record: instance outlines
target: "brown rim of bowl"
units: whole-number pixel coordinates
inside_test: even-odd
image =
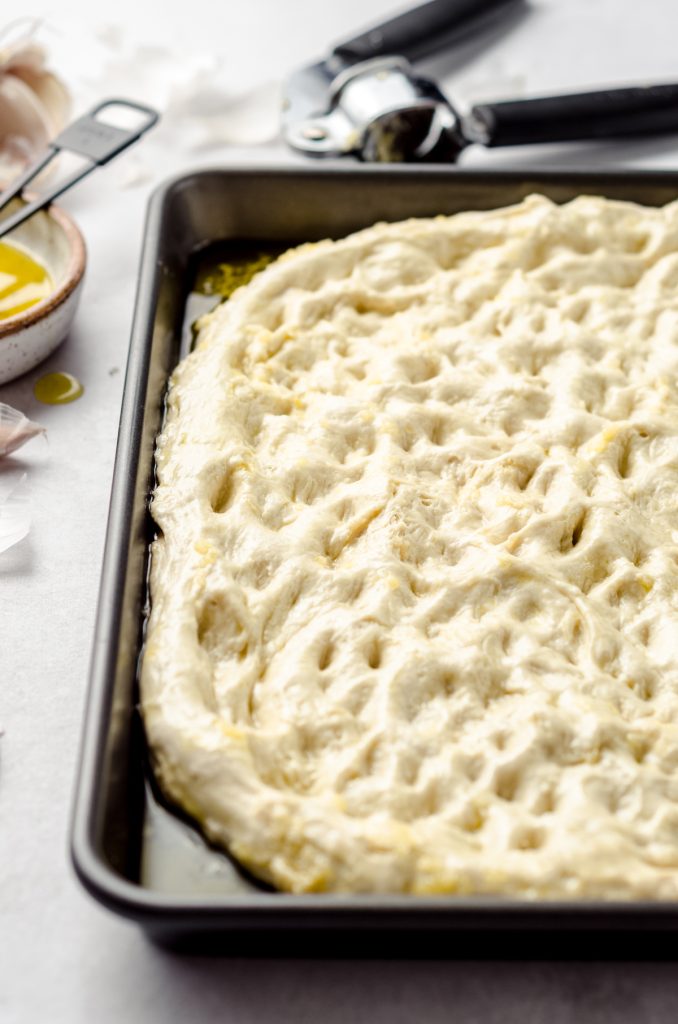
[[[86,247],[82,234],[71,217],[60,207],[52,204],[42,211],[59,225],[65,233],[70,249],[70,256],[64,279],[60,285],[45,298],[28,309],[0,321],[0,340],[21,329],[32,325],[48,315],[68,298],[79,284],[84,274],[86,263]]]

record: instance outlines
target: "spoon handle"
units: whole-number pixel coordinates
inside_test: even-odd
[[[81,180],[97,167],[107,163],[134,142],[157,122],[159,114],[151,108],[131,101],[120,99],[109,99],[101,103],[69,125],[51,142],[47,148],[0,196],[0,211],[13,199],[20,194],[25,186],[62,151],[73,152],[86,161],[70,175],[58,182],[53,189],[44,195],[28,203],[12,215],[0,221],[0,238],[5,235]],[[130,113],[135,120],[133,126],[122,128],[110,122],[111,115],[114,119],[117,111],[118,120],[122,114],[129,123]]]

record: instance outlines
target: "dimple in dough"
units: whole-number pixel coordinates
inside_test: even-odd
[[[658,210],[586,196],[561,207],[536,195],[511,208],[375,226],[342,240],[306,246],[284,255],[202,322],[197,349],[173,373],[166,424],[159,439],[153,515],[161,530],[152,552],[152,607],[142,671],[142,709],[159,781],[169,797],[196,818],[206,833],[259,876],[289,891],[493,893],[533,897],[677,897],[678,882],[678,203]]]

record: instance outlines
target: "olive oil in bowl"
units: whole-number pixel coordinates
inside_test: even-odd
[[[47,269],[32,256],[29,251],[15,244],[0,241],[0,320],[6,319],[24,311],[46,298],[54,289],[54,283]]]

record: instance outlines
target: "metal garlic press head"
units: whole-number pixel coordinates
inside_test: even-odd
[[[369,162],[389,162],[425,159],[444,142],[452,160],[465,144],[456,114],[433,81],[417,75],[405,57],[391,56],[363,61],[338,73],[327,89],[327,109],[319,114],[307,116],[298,121],[287,121],[286,139],[291,146],[310,155],[337,157],[353,152]]]
[[[486,23],[524,6],[523,0],[432,0],[335,46],[327,58],[296,71],[288,81],[283,102],[282,132],[290,147],[309,156],[334,158],[351,155],[368,162],[428,162],[455,161],[465,147],[474,143],[491,146],[580,140],[678,130],[678,84],[647,85],[477,105],[462,116],[433,80],[417,73],[413,62],[478,30]]]

